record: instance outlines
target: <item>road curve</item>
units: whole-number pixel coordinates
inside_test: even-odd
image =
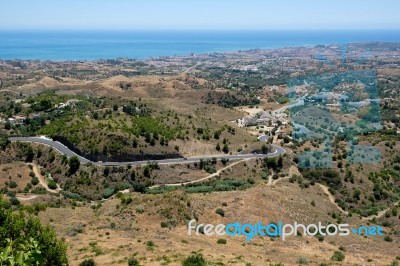
[[[84,164],[91,163],[98,166],[119,166],[130,165],[134,166],[139,165],[145,165],[151,162],[155,162],[161,165],[164,164],[193,163],[202,160],[215,158],[219,160],[221,159],[238,160],[257,158],[276,157],[282,155],[286,152],[282,147],[271,144],[271,145],[274,150],[273,152],[266,154],[259,154],[253,153],[249,154],[227,155],[217,155],[197,156],[193,157],[172,159],[150,160],[141,161],[123,162],[93,162],[77,154],[61,143],[48,138],[43,136],[39,137],[11,137],[8,139],[12,142],[26,142],[37,143],[49,146],[53,148],[63,155],[67,155],[68,157],[77,156],[81,163]]]

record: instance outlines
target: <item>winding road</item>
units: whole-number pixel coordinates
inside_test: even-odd
[[[217,155],[197,156],[193,157],[172,159],[150,160],[143,161],[121,162],[94,162],[77,154],[61,143],[59,142],[43,136],[39,137],[11,137],[8,139],[12,142],[26,142],[37,143],[49,146],[55,149],[60,153],[69,157],[77,156],[81,163],[84,164],[91,163],[98,166],[119,166],[130,165],[134,166],[139,165],[145,165],[151,162],[155,162],[161,165],[165,164],[169,165],[170,164],[191,163],[198,162],[201,160],[216,158],[218,160],[223,159],[236,160],[240,160],[256,158],[275,157],[285,154],[286,150],[281,147],[272,144],[273,152],[266,154],[251,153],[249,154],[227,155]]]

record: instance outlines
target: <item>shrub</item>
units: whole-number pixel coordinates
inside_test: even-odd
[[[300,256],[297,261],[298,264],[303,265],[308,265],[309,263],[307,258],[303,256]]]
[[[163,228],[167,228],[168,227],[168,223],[163,221],[160,223],[160,226]]]
[[[187,258],[183,261],[182,266],[205,266],[207,265],[206,261],[203,256],[202,254],[195,254],[197,255],[192,255]]]
[[[16,188],[17,187],[17,183],[15,181],[11,180],[11,182],[10,180],[8,184],[9,188]]]
[[[222,147],[222,151],[225,153],[228,153],[229,152],[229,148],[227,144],[224,144],[223,149]]]
[[[103,198],[105,198],[106,199],[112,197],[115,192],[115,188],[113,187],[107,187],[109,188],[105,188],[103,192]]]
[[[223,209],[222,208],[218,208],[217,210],[216,208],[216,213],[220,215],[222,217],[224,217],[225,213]]]
[[[71,175],[75,173],[79,168],[80,166],[80,162],[77,156],[73,156],[69,159],[68,163],[70,168],[69,171],[69,172]]]
[[[82,200],[82,198],[80,194],[71,192],[69,191],[62,191],[61,193],[67,198],[73,199],[76,200]]]
[[[124,205],[130,205],[128,204],[132,203],[133,200],[132,197],[128,196],[127,197],[123,196],[119,198],[121,199],[121,204]]]
[[[95,261],[91,258],[90,259],[86,259],[79,264],[79,266],[94,266],[96,265]]]
[[[343,261],[345,258],[345,256],[343,252],[339,251],[335,251],[332,257],[331,256],[331,260],[336,261]]]
[[[226,244],[227,243],[226,239],[218,239],[217,242],[217,244]]]
[[[8,136],[5,134],[1,132],[0,133],[0,150],[4,150],[10,143],[9,139],[8,141]],[[8,129],[12,128],[11,127],[10,123]],[[7,130],[7,124],[6,122],[6,127],[5,127]]]
[[[73,226],[69,228],[68,233],[69,236],[76,236],[76,235],[84,232],[84,228],[83,225],[76,225],[78,226]]]
[[[140,214],[144,213],[144,211],[145,211],[143,206],[137,206],[136,208],[136,212]]]
[[[31,179],[31,183],[34,187],[35,186],[39,184],[39,179],[35,176],[34,175]]]
[[[48,187],[51,189],[56,189],[57,187],[57,185],[55,181],[53,180],[49,180],[48,183]]]
[[[128,262],[128,266],[138,266],[140,265],[138,260],[136,258],[132,257],[130,258],[129,258]]]
[[[10,197],[9,201],[11,205],[20,205],[20,202],[16,197],[12,196],[14,197]]]
[[[30,191],[32,192],[30,193],[37,194],[46,194],[47,192],[45,188],[41,187],[36,187]]]
[[[393,240],[390,236],[386,235],[384,238],[385,241],[388,242],[392,242]]]

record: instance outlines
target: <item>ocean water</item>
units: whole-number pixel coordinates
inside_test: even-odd
[[[328,31],[289,31],[284,31],[0,31],[0,59],[17,59],[64,60],[87,60],[121,58],[134,58],[141,59],[153,57],[220,52],[254,49],[258,48],[263,49],[302,46],[312,46],[320,44],[340,44],[356,42],[370,42],[374,41],[385,42],[400,42],[400,30]]]

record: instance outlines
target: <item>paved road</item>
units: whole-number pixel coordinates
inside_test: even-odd
[[[54,140],[44,137],[10,137],[9,140],[13,142],[18,142],[16,141],[23,142],[30,142],[42,144],[49,146],[50,146],[55,149],[60,153],[69,157],[76,156],[79,158],[81,163],[85,164],[91,162],[91,161],[85,158],[78,155],[67,147],[61,143],[57,141],[52,141]]]
[[[67,157],[77,156],[82,164],[92,163],[99,166],[116,166],[133,165],[131,166],[140,165],[144,165],[150,162],[155,162],[159,164],[168,164],[191,163],[198,162],[203,159],[203,160],[215,158],[219,160],[223,158],[231,160],[238,160],[255,158],[276,157],[282,155],[286,152],[283,148],[275,145],[271,145],[274,151],[270,153],[266,154],[258,154],[254,153],[250,154],[226,155],[218,155],[200,156],[185,158],[170,159],[154,160],[138,161],[128,162],[93,162],[83,157],[78,155],[67,147],[61,143],[45,137],[11,137],[9,141],[16,142],[29,142],[43,144],[51,147],[55,149],[62,154],[69,156]]]

